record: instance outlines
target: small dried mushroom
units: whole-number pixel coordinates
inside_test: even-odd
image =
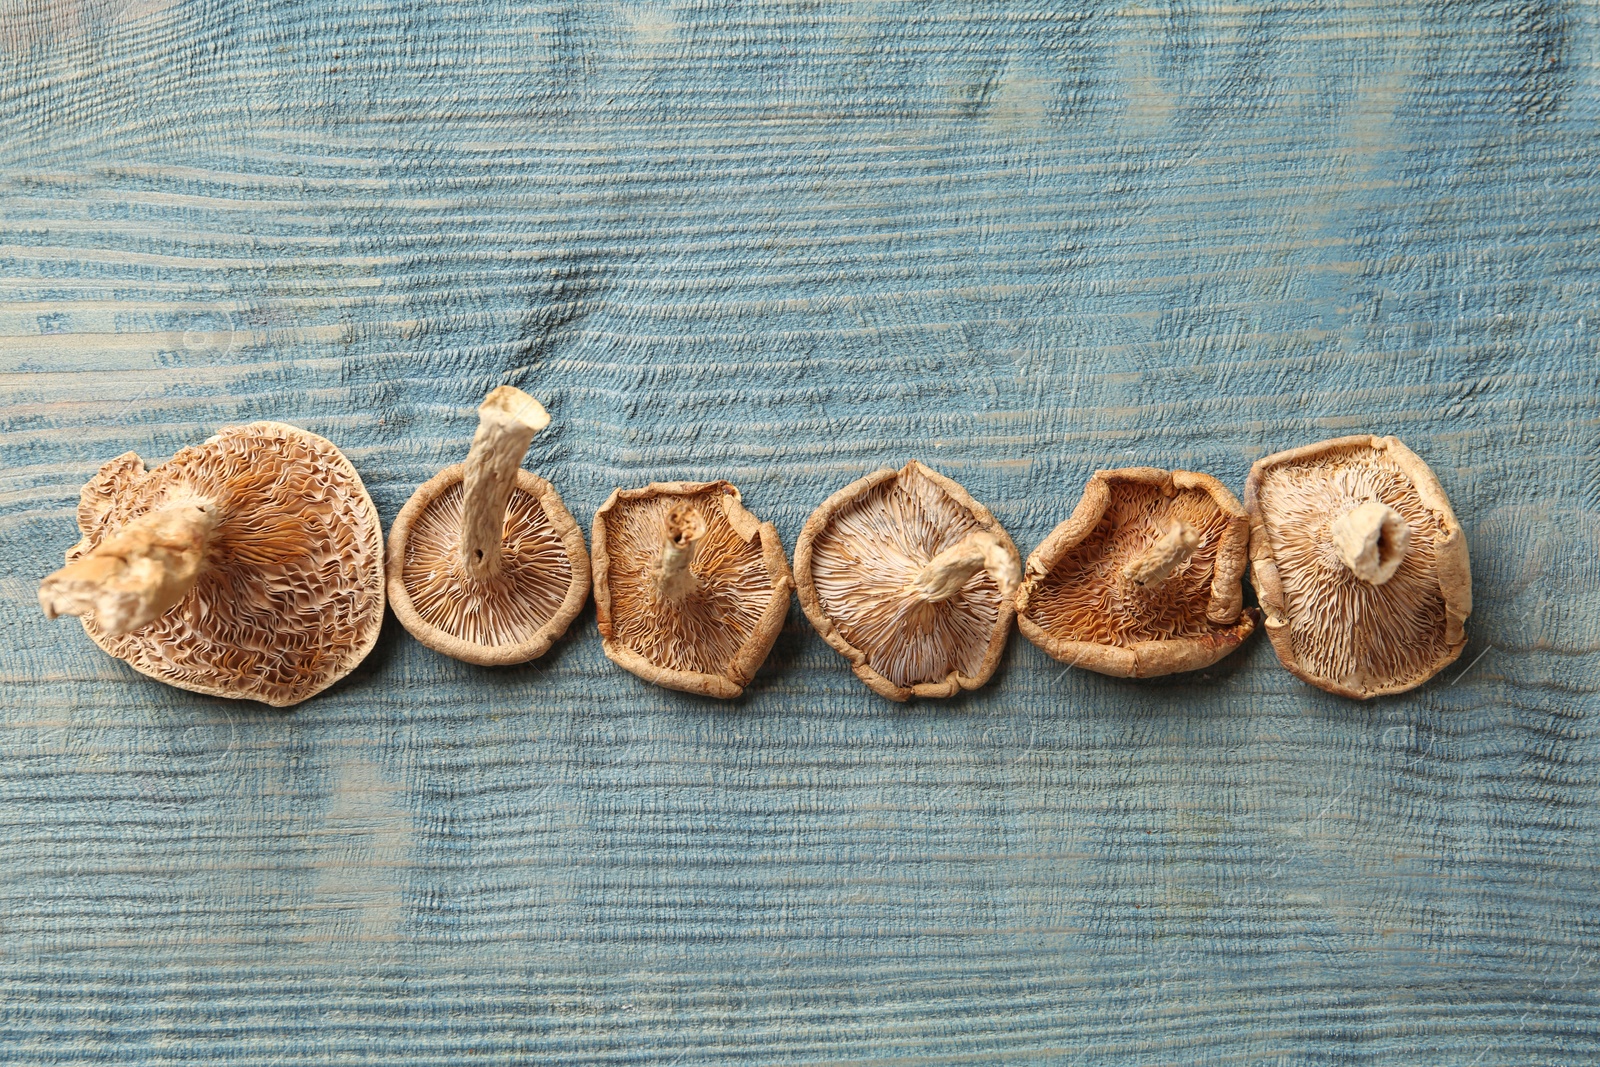
[[[1242,607],[1242,581],[1247,559],[1250,520],[1236,498],[1214,478],[1203,474],[1146,468],[1099,471],[1090,480],[1076,509],[1030,556],[1017,599],[1019,629],[1039,647],[1060,661],[1120,677],[1149,677],[1203,668],[1228,655],[1254,631],[1259,613]]]
[[[106,463],[82,490],[77,518],[83,538],[67,554],[68,566],[43,579],[38,595],[46,615],[73,614],[100,647],[142,673],[181,688],[216,696],[255,700],[282,707],[306,700],[348,674],[369,653],[379,634],[384,606],[383,552],[378,514],[357,473],[335,446],[321,437],[282,423],[260,422],[225,429],[149,472],[132,452]]]
[[[1464,622],[1471,610],[1470,568],[1464,534],[1435,475],[1421,459],[1395,438],[1363,435],[1330,440],[1264,457],[1252,466],[1244,497],[1251,517],[1252,575],[1265,615],[1266,632],[1285,667],[1306,682],[1333,693],[1358,698],[1402,692],[1418,686],[1458,657],[1465,643]]]
[[[433,650],[480,666],[522,663],[541,655],[562,635],[583,606],[589,591],[588,559],[581,530],[550,483],[519,466],[533,437],[550,422],[540,402],[510,385],[492,389],[479,408],[480,421],[465,463],[449,466],[418,488],[395,520],[388,542],[389,596],[397,617],[413,636]]]
[[[803,609],[824,640],[848,659],[855,673],[873,691],[896,702],[918,697],[944,697],[983,685],[995,671],[1013,620],[1012,600],[1020,570],[1017,550],[997,519],[955,482],[913,460],[900,470],[880,470],[853,483],[828,498],[809,518],[797,543],[795,565],[797,588]]]
[[[787,613],[793,580],[779,536],[771,523],[762,523],[743,507],[738,489],[724,481],[704,483],[654,483],[641,489],[615,490],[595,515],[592,533],[595,598],[604,651],[613,662],[647,681],[680,691],[721,698],[738,697],[770,651]]]

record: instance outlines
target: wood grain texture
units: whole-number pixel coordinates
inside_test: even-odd
[[[255,0],[24,0],[0,6],[0,396],[0,1059],[9,1064],[1441,1064],[1579,1064],[1600,1059],[1600,699],[1600,8],[1591,0],[725,3]],[[225,424],[267,417],[301,425],[345,447],[389,523],[415,485],[465,454],[480,397],[503,381],[538,395],[556,419],[529,455],[584,524],[614,485],[729,478],[791,544],[811,507],[856,476],[917,457],[961,481],[1028,551],[1068,512],[1092,469],[1144,464],[1213,473],[1237,493],[1259,455],[1342,433],[1394,433],[1434,467],[1468,533],[1477,605],[1460,665],[1413,694],[1357,705],[1296,683],[1260,639],[1203,675],[1129,683],[1062,668],[1017,637],[989,688],[950,702],[893,707],[869,694],[793,610],[773,656],[742,701],[729,707],[649,687],[605,661],[590,610],[539,664],[493,671],[440,658],[388,623],[375,653],[348,681],[288,715],[151,684],[36,608],[33,589],[73,542],[77,489],[102,461],[132,448],[154,463]]]

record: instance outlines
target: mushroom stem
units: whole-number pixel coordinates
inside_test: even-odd
[[[954,596],[978,570],[987,570],[999,586],[1002,596],[1009,598],[1020,580],[1020,574],[1014,558],[1000,539],[988,531],[977,530],[939,553],[922,568],[908,585],[910,593],[930,603],[942,602]]]
[[[461,541],[461,560],[470,578],[487,581],[500,571],[506,509],[521,463],[532,438],[549,424],[550,417],[538,401],[513,386],[501,385],[490,392],[478,409],[480,421],[464,466]]]
[[[1150,588],[1166,581],[1177,567],[1193,555],[1199,544],[1199,537],[1196,531],[1182,520],[1174,519],[1164,534],[1124,566],[1122,573],[1127,580],[1142,588]]]
[[[669,600],[680,600],[698,588],[699,581],[690,568],[695,556],[699,541],[707,531],[705,520],[695,508],[681,505],[670,509],[664,524],[661,554],[652,567],[652,574],[659,596]]]
[[[1394,575],[1409,548],[1410,532],[1407,523],[1397,511],[1376,500],[1368,500],[1333,520],[1329,527],[1330,540],[1339,559],[1356,577],[1375,586],[1382,585]]]
[[[92,617],[99,629],[109,636],[120,636],[144,626],[175,606],[193,587],[204,569],[206,546],[219,518],[218,509],[208,500],[189,499],[159,508],[133,519],[82,558],[44,578],[39,587],[39,603],[49,619],[63,614]]]

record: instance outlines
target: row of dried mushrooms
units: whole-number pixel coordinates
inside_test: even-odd
[[[775,528],[751,515],[730,483],[664,483],[613,492],[593,519],[591,562],[581,530],[550,483],[520,467],[528,446],[550,417],[533,397],[505,385],[487,395],[468,457],[422,485],[395,519],[385,553],[376,510],[353,466],[324,438],[272,421],[227,429],[149,472],[132,452],[107,463],[83,489],[77,517],[83,538],[39,588],[46,615],[77,614],[93,641],[144,674],[185,689],[288,707],[348,675],[376,643],[386,595],[403,625],[428,648],[479,665],[517,664],[541,655],[572,623],[593,589],[606,656],[630,672],[664,687],[726,699],[738,696],[771,650],[795,589],[808,619],[870,689],[892,700],[948,696],[983,685],[995,671],[1012,625],[1057,660],[1119,677],[1148,677],[1207,667],[1237,648],[1262,620],[1279,658],[1297,677],[1333,693],[1360,698],[1411,690],[1460,655],[1471,598],[1466,543],[1441,486],[1423,461],[1393,437],[1352,436],[1281,452],[1253,464],[1243,504],[1208,474],[1139,468],[1096,472],[1078,505],[1025,562],[998,520],[954,481],[916,462],[861,478],[828,498],[810,517],[797,542],[793,574]],[[1242,603],[1247,559],[1261,610]]]

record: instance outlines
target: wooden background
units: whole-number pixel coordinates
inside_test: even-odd
[[[1593,0],[660,3],[485,0],[3,0],[0,4],[0,679],[0,1060],[8,1064],[1438,1064],[1453,1067],[1595,1063],[1600,1056],[1600,699],[1600,9]],[[857,475],[917,457],[963,482],[1029,551],[1071,508],[1092,469],[1141,463],[1209,471],[1237,490],[1262,453],[1354,431],[1396,433],[1434,466],[1469,534],[1478,603],[1461,663],[1411,695],[1358,705],[1295,683],[1262,640],[1202,675],[1132,684],[1063,668],[1015,637],[995,682],[969,698],[897,708],[868,694],[795,610],[748,698],[728,706],[650,688],[603,659],[591,609],[539,664],[491,671],[439,658],[389,622],[374,655],[343,685],[287,714],[183,693],[145,680],[36,608],[35,585],[73,541],[77,489],[102,461],[132,448],[154,463],[228,422],[277,418],[331,437],[365,476],[387,525],[416,484],[465,453],[477,400],[500,381],[533,391],[556,419],[528,457],[585,524],[613,485],[728,476],[790,544],[815,504]]]

